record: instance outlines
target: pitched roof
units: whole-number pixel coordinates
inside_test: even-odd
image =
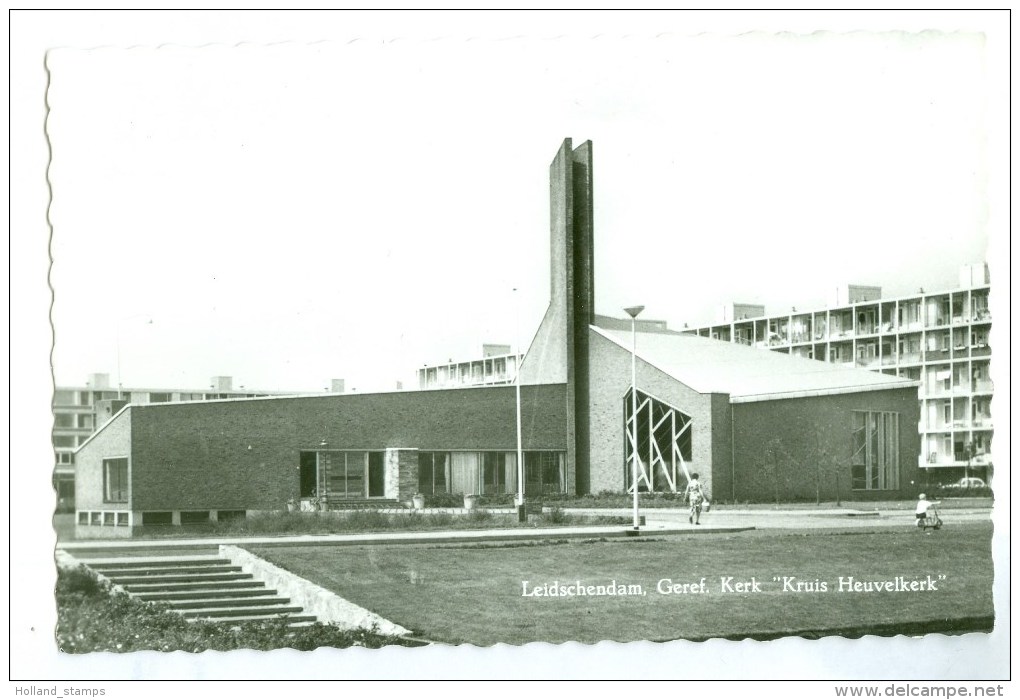
[[[852,367],[845,366],[688,334],[649,332],[637,332],[636,337],[636,353],[639,358],[700,393],[728,393],[734,403],[803,396],[825,395],[919,386],[917,381]],[[608,329],[591,326],[591,330],[630,352],[632,345],[631,332],[622,330]]]

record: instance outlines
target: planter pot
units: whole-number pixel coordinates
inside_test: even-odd
[[[328,511],[329,507],[328,502],[324,501],[322,501],[319,505],[318,509],[323,512]]]
[[[290,512],[294,512],[296,511],[298,507],[296,503],[287,503],[287,511]]]
[[[300,503],[300,512],[311,512],[315,510],[313,505],[311,499],[302,499]]]
[[[477,508],[478,502],[478,495],[465,495],[464,500],[464,505],[465,509],[469,510],[473,510]]]
[[[424,496],[416,496],[418,495],[412,497],[412,504],[414,509],[419,510],[424,509],[425,505],[425,501]]]

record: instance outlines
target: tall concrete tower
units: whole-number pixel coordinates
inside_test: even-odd
[[[581,493],[587,492],[587,468],[579,476],[575,467],[579,460],[587,460],[588,448],[589,327],[594,317],[593,246],[593,162],[592,143],[588,141],[574,149],[570,138],[564,140],[550,167],[550,301],[542,322],[522,364],[521,381],[525,384],[565,383],[567,387],[568,447],[565,481],[569,489],[572,484]]]

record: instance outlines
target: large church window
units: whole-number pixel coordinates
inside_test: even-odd
[[[631,493],[633,477],[633,458],[636,450],[638,461],[638,491],[683,491],[690,476],[690,466],[692,459],[692,445],[691,440],[692,422],[690,417],[676,408],[638,391],[637,395],[636,440],[635,444],[635,419],[633,413],[632,394],[629,390],[624,398],[625,440],[625,458],[624,471],[627,490]]]

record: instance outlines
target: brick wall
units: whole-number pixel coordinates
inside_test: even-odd
[[[713,463],[711,487],[707,490],[711,499],[724,500],[732,500],[733,486],[732,424],[730,399],[728,394],[710,394],[711,409],[711,436]]]
[[[817,487],[823,500],[835,500],[838,480],[841,499],[914,498],[921,478],[917,464],[920,447],[917,429],[919,410],[916,388],[908,388],[734,404],[736,496],[738,500],[767,501],[772,499],[778,486],[781,499],[815,500]],[[852,415],[853,410],[894,411],[899,413],[900,461],[900,489],[892,491],[851,491],[850,464],[852,433]],[[777,454],[778,469],[771,473],[766,463],[771,453]]]
[[[625,490],[624,413],[624,400],[631,385],[631,353],[592,330],[590,340],[592,374],[590,386],[590,492],[595,493],[605,490],[619,492]],[[718,413],[718,399],[709,394],[701,394],[639,359],[637,366],[638,389],[684,412],[692,418],[692,463],[688,468],[700,473],[702,482],[711,494],[716,469],[729,469],[729,463],[714,465],[713,452],[715,446],[713,426],[714,412]],[[717,459],[724,459],[728,450]]]
[[[516,432],[514,386],[450,390],[257,399],[132,407],[134,450],[132,468],[133,510],[210,509],[278,509],[299,493],[299,452],[315,450],[325,439],[330,449],[381,450],[395,446],[425,450],[475,449],[515,450]],[[524,448],[565,450],[566,401],[564,384],[522,387],[522,428]],[[416,489],[416,456],[397,457],[415,468],[414,480],[402,474],[398,489],[403,498],[405,488]]]
[[[418,450],[394,448],[386,451],[386,496],[404,501],[408,500],[418,491]]]

